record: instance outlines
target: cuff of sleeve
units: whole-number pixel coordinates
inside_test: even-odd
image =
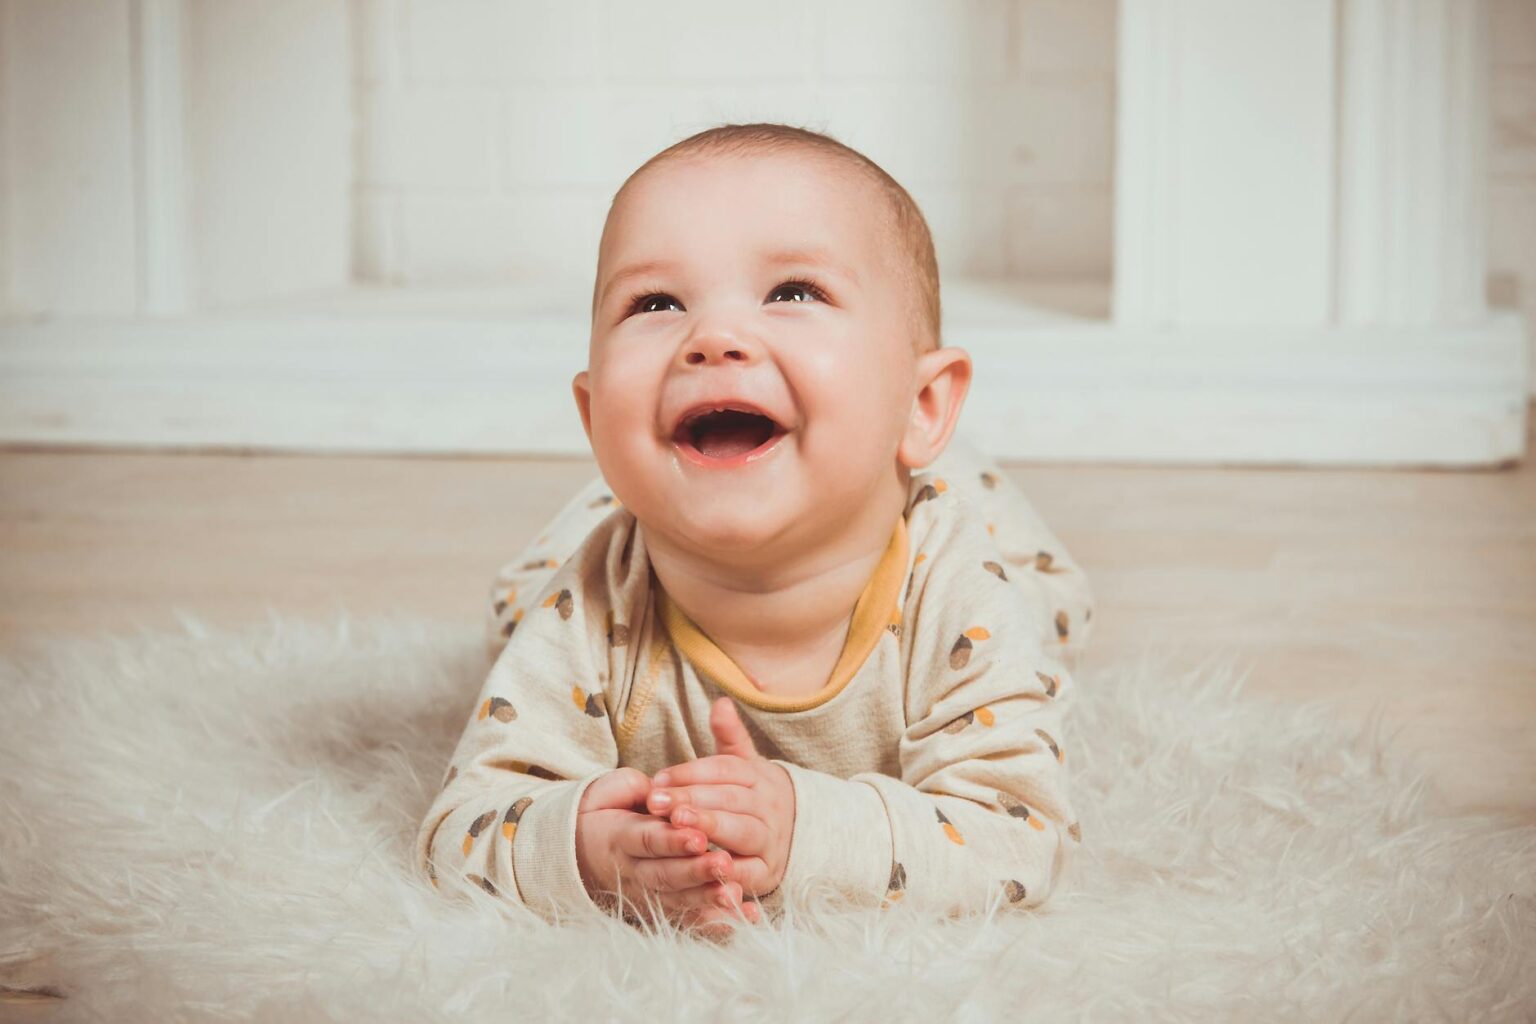
[[[511,847],[514,876],[523,903],[548,921],[555,921],[562,910],[580,908],[599,909],[582,881],[576,855],[576,825],[580,802],[587,787],[602,774],[598,773],[587,778],[548,788],[536,796],[521,816]]]
[[[775,760],[788,772],[794,787],[796,806],[789,854],[781,886],[760,901],[766,910],[778,910],[785,898],[794,899],[812,885],[830,884],[835,890],[858,903],[877,903],[885,893],[892,868],[892,832],[882,796],[871,786],[802,767],[789,761]]]

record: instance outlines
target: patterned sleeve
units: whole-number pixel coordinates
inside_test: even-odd
[[[559,513],[544,526],[534,540],[498,571],[488,592],[485,636],[488,656],[492,661],[499,655],[525,616],[533,599],[542,592],[556,572],[594,529],[612,513],[622,507],[603,477],[599,475],[584,485]]]
[[[1035,620],[1041,624],[1045,648],[1072,670],[1079,664],[1091,631],[1094,603],[1086,575],[1059,538],[1050,529],[1016,482],[971,442],[956,432],[942,455],[927,469],[933,476],[962,492],[977,509],[1001,558],[1000,573],[1019,586],[1036,611]]]
[[[1051,895],[1082,836],[1068,793],[1064,718],[1075,687],[1069,674],[1043,645],[1035,609],[1024,592],[995,571],[995,551],[978,511],[962,495],[935,491],[932,510],[913,516],[930,518],[901,622],[907,638],[906,727],[899,743],[900,779],[869,771],[842,779],[781,760],[796,788],[796,815],[784,887],[792,890],[812,877],[823,878],[856,900],[901,900],[925,910],[951,914],[981,911],[994,897],[1005,907],[1037,907]]]
[[[443,786],[422,822],[416,838],[417,861],[433,885],[445,890],[473,885],[498,898],[525,906],[552,921],[563,907],[595,905],[580,878],[575,845],[577,811],[587,785],[618,766],[619,759],[606,680],[623,677],[613,660],[624,655],[608,625],[608,603],[601,588],[603,545],[582,547],[538,592],[528,594],[527,612],[485,679],[450,761]]]

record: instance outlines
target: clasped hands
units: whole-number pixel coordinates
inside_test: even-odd
[[[718,753],[666,768],[651,778],[634,768],[619,768],[596,780],[585,791],[578,812],[577,855],[583,881],[595,899],[623,892],[627,909],[646,919],[654,908],[636,889],[654,897],[654,907],[682,926],[713,932],[728,919],[739,915],[754,923],[760,919],[760,909],[754,901],[744,901],[745,894],[767,895],[781,884],[788,856],[795,809],[794,787],[785,768],[759,755],[730,698],[721,696],[711,708],[710,724]]]

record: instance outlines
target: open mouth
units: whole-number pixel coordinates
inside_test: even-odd
[[[706,460],[718,462],[741,461],[760,450],[765,450],[787,431],[769,417],[743,410],[716,410],[698,414],[685,420],[679,426],[673,441],[686,450],[691,449]]]

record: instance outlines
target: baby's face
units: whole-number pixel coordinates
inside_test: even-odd
[[[635,180],[611,215],[599,258],[588,368],[572,384],[599,467],[618,497],[649,529],[662,529],[679,544],[725,553],[774,541],[821,541],[854,510],[891,493],[892,481],[902,479],[896,451],[913,408],[916,372],[910,294],[881,195],[854,173],[811,155],[791,154],[696,157],[660,162]],[[742,404],[766,415],[709,417],[690,428],[689,412]]]

